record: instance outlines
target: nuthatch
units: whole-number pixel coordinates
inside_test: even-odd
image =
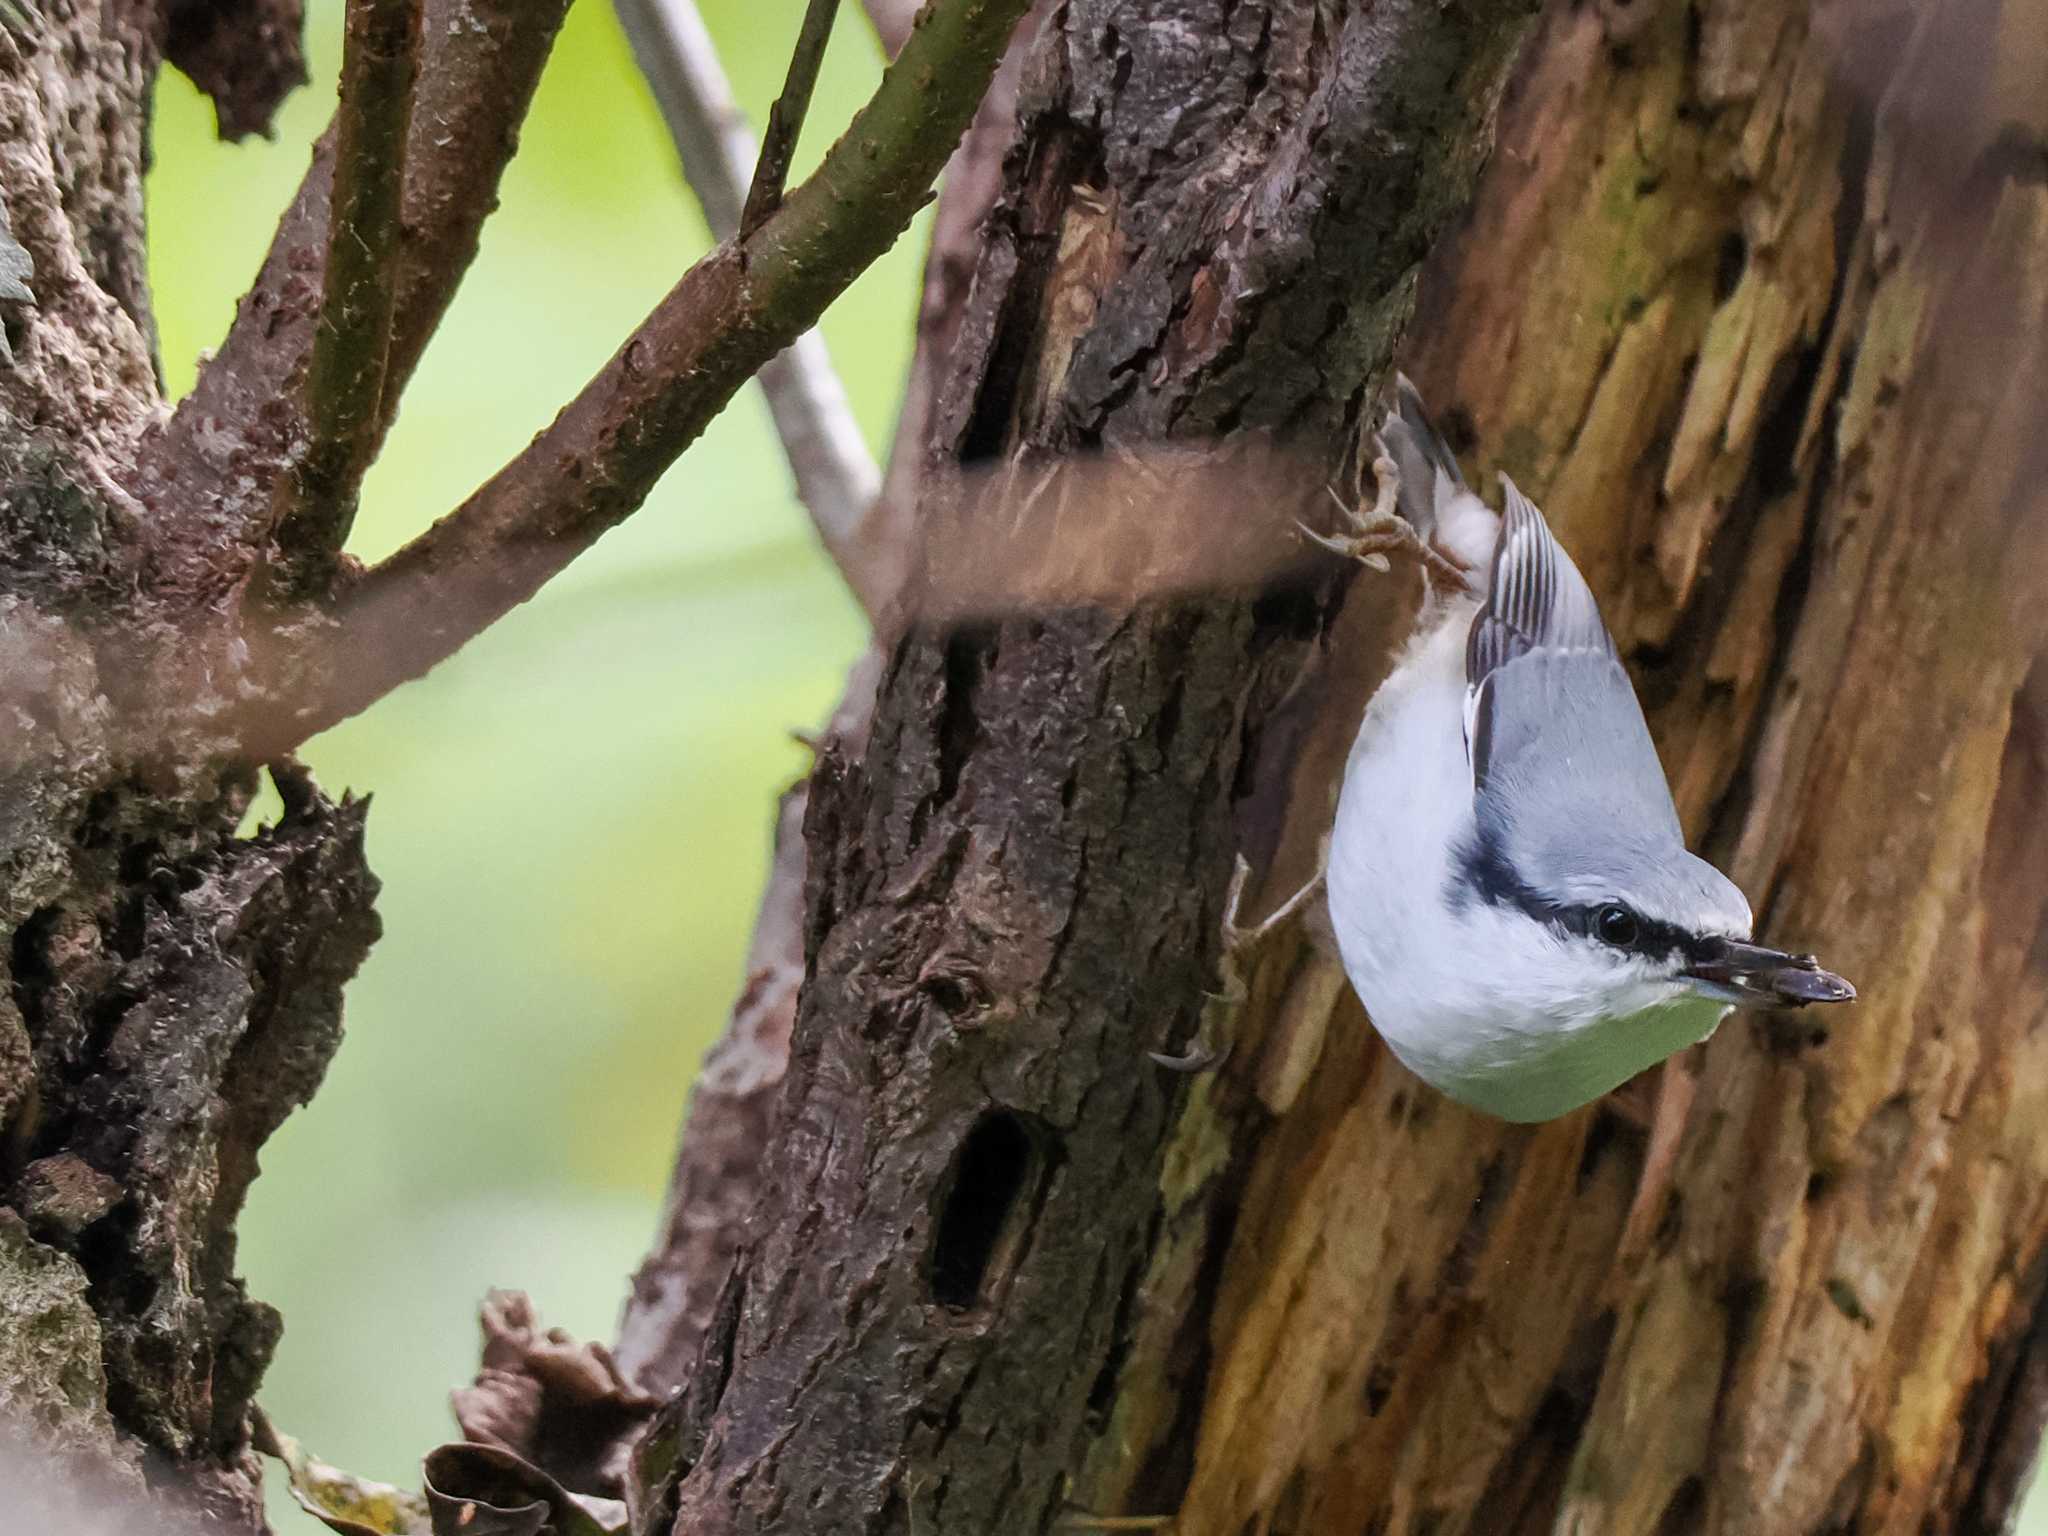
[[[1674,1052],[1706,1038],[1735,1005],[1791,1006],[1853,999],[1854,987],[1813,960],[1751,943],[1753,914],[1737,886],[1688,849],[1637,698],[1587,584],[1534,505],[1504,477],[1504,518],[1474,495],[1405,377],[1382,437],[1379,473],[1399,486],[1349,539],[1323,541],[1365,558],[1399,543],[1423,553],[1427,591],[1417,631],[1370,704],[1348,760],[1327,860],[1328,909],[1345,970],[1379,1033],[1408,1068],[1456,1100],[1512,1121],[1547,1120],[1587,1103]]]

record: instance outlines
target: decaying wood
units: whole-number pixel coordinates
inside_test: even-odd
[[[1371,677],[1347,650],[1393,594],[1364,588],[1332,630],[1317,605],[1161,604],[913,632],[893,653],[866,756],[828,755],[812,785],[809,968],[763,1208],[737,1272],[733,1328],[705,1352],[723,1394],[676,1529],[763,1530],[799,1510],[836,1530],[1049,1529],[1059,1513],[1194,1532],[1991,1531],[2011,1515],[2048,1410],[2048,1159],[2041,1147],[2048,857],[2039,809],[2048,774],[2042,402],[2048,394],[2048,137],[2037,5],[1809,16],[1802,7],[1552,6],[1517,73],[1476,208],[1427,273],[1406,360],[1476,459],[1535,489],[1598,587],[1643,688],[1689,829],[1749,890],[1767,934],[1826,946],[1866,999],[1828,1029],[1744,1016],[1666,1071],[1647,1125],[1604,1105],[1537,1129],[1501,1127],[1430,1094],[1379,1049],[1350,995],[1305,942],[1271,946],[1223,1073],[1187,1087],[1150,1077],[1139,1053],[1187,1028],[1205,981],[1223,856],[1234,835],[1294,864],[1327,814],[1330,771]],[[1291,290],[1274,276],[1207,285],[1229,259],[1228,220],[1211,215],[1198,254],[1173,242],[1205,170],[1229,166],[1250,209],[1263,184],[1226,152],[1244,102],[1220,44],[1208,79],[1154,95],[1148,19],[1075,7],[1028,98],[929,465],[1218,426],[1283,426],[1344,464],[1346,377],[1287,368]],[[1306,724],[1272,708],[1298,660],[1269,627],[1291,620],[1332,648]],[[1374,321],[1307,311],[1366,354]]]
[[[1956,59],[2021,58],[2038,11],[1857,15],[1824,27],[1794,9],[1551,10],[1518,80],[1476,212],[1425,283],[1411,368],[1485,455],[1539,495],[1597,585],[1637,668],[1690,829],[1727,862],[1774,936],[1820,943],[1863,985],[1864,1003],[1822,1035],[1742,1017],[1682,1064],[1653,1129],[1674,1147],[1668,1177],[1640,1185],[1632,1136],[1595,1110],[1507,1145],[1447,1104],[1456,1139],[1430,1146],[1404,1127],[1320,1134],[1262,1175],[1291,1184],[1286,1228],[1238,1231],[1221,1284],[1239,1310],[1211,1325],[1219,1346],[1181,1530],[1225,1531],[1290,1510],[1303,1529],[1935,1530],[1992,1528],[2007,1514],[2044,1410],[2035,1350],[2048,1167],[2040,1146],[2043,860],[2031,707],[2048,582],[2038,414],[2048,391],[2048,187],[2039,174],[2043,99],[2010,68],[1977,75]],[[1431,1219],[1330,1221],[1296,1159],[1338,1178],[1440,1191],[1474,1165],[1494,1171]],[[1220,1429],[1300,1401],[1311,1382],[1340,1402],[1356,1360],[1371,1414],[1317,1412],[1298,1450]],[[1350,1069],[1369,1105],[1399,1069],[1377,1058]],[[1363,1309],[1346,1263],[1406,1293]],[[1617,1248],[1611,1235],[1631,1205],[1644,1244]]]

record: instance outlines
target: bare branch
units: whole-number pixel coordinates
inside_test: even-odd
[[[329,569],[352,523],[358,492],[377,446],[396,292],[391,280],[399,234],[407,138],[418,71],[422,21],[421,0],[352,0],[347,11],[325,275],[304,386],[308,439],[304,456],[279,483],[277,539],[281,552],[310,578]]]
[[[802,501],[825,548],[870,619],[877,617],[895,592],[897,583],[886,575],[887,566],[866,538],[870,510],[881,488],[882,474],[862,435],[820,332],[811,330],[763,365],[758,377]]]
[[[297,382],[310,361],[327,250],[337,128],[330,127],[278,229],[261,270],[220,347],[162,430],[143,445],[126,486],[151,512],[151,591],[175,606],[205,608],[227,600],[257,558],[273,526],[272,499],[304,433]],[[396,293],[373,449],[391,422],[403,389],[475,253],[483,220],[496,204],[498,183],[566,8],[568,0],[426,0],[419,73],[406,152],[401,224],[405,231],[385,280]],[[222,546],[242,546],[243,562],[223,558]]]
[[[827,550],[871,617],[889,594],[877,580],[876,563],[857,534],[880,487],[880,473],[858,429],[821,338],[814,330],[763,366],[759,378],[803,502]],[[616,0],[616,11],[672,135],[688,182],[697,196],[715,239],[730,239],[737,231],[755,149],[693,0]]]
[[[780,204],[797,140],[807,112],[839,0],[809,0],[783,89],[771,109],[760,154],[740,219],[740,238],[751,236]]]
[[[699,201],[714,239],[727,240],[738,232],[748,182],[757,151],[694,0],[615,0],[615,9],[630,46],[673,139],[687,182]]]
[[[252,721],[251,749],[268,753],[296,743],[424,672],[534,593],[606,530],[638,508],[656,479],[763,363],[817,321],[818,314],[908,225],[980,98],[1026,0],[934,0],[912,40],[819,168],[751,237],[719,248],[693,267],[555,422],[454,512],[369,573],[337,602],[334,628],[305,656],[316,671],[301,690],[273,677],[269,718]]]
[[[825,548],[872,619],[895,590],[870,541],[862,537],[882,476],[858,428],[821,336],[815,329],[764,365],[758,377],[802,500]],[[694,0],[615,0],[616,12],[673,137],[686,178],[698,198],[715,239],[736,235],[755,150]]]

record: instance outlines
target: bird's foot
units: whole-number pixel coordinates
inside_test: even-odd
[[[1377,455],[1372,466],[1376,484],[1375,502],[1369,509],[1350,505],[1333,490],[1331,496],[1338,506],[1344,531],[1328,535],[1297,523],[1301,532],[1314,543],[1384,574],[1391,569],[1390,555],[1412,556],[1438,582],[1463,586],[1466,575],[1397,511],[1400,484],[1397,467],[1382,439],[1374,439]]]
[[[1250,927],[1239,924],[1243,897],[1251,867],[1241,855],[1237,858],[1227,890],[1221,924],[1222,952],[1218,964],[1220,991],[1207,997],[1193,1043],[1184,1054],[1147,1052],[1149,1059],[1166,1070],[1193,1074],[1211,1069],[1227,1056],[1236,1018],[1249,994],[1244,964],[1247,954],[1301,911],[1323,888],[1327,858],[1327,836],[1319,849],[1316,873],[1269,915]]]

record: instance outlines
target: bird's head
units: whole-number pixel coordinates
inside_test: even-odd
[[[1560,1013],[1619,1015],[1696,998],[1728,1005],[1778,1008],[1852,1000],[1856,990],[1845,978],[1823,969],[1812,955],[1789,953],[1752,942],[1753,918],[1748,902],[1730,879],[1676,842],[1660,837],[1631,837],[1613,826],[1580,828],[1568,845],[1527,850],[1518,862],[1501,842],[1483,836],[1462,870],[1474,893],[1526,919],[1535,929],[1533,952],[1544,956],[1542,986],[1558,995]]]

